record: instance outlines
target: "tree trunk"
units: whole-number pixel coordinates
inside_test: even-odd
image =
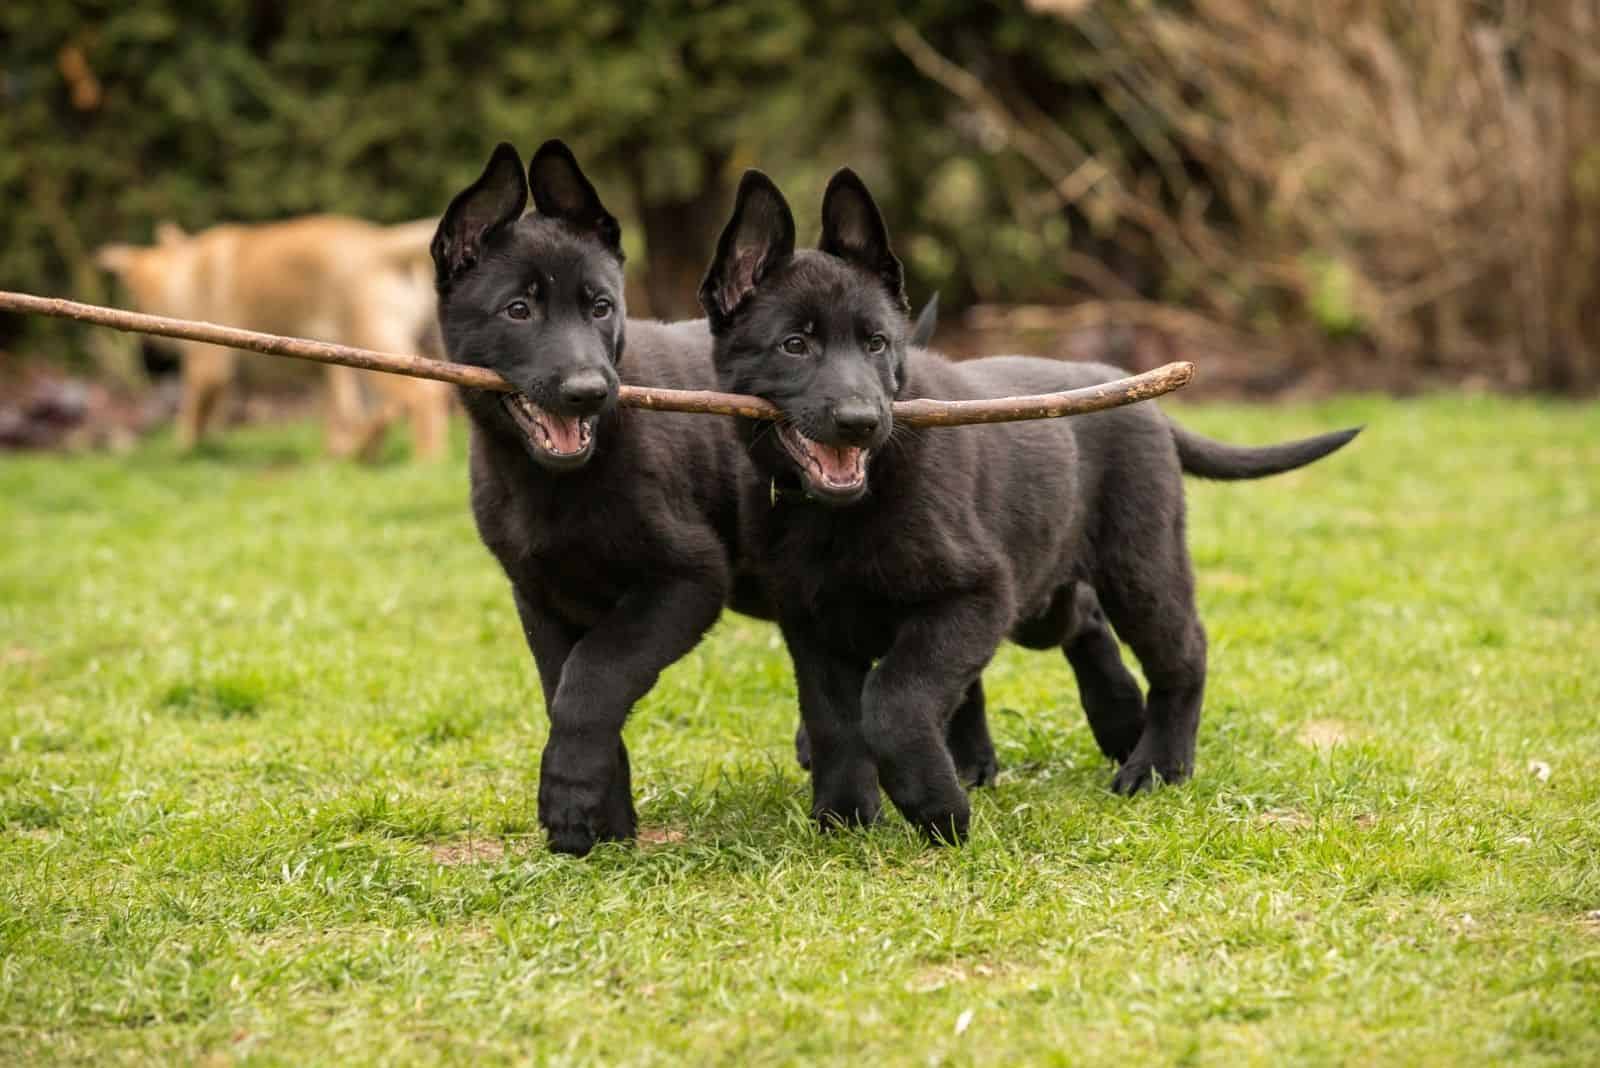
[[[647,163],[640,152],[634,155],[626,166],[645,243],[645,272],[642,286],[648,308],[633,311],[669,321],[701,317],[698,291],[717,236],[731,209],[731,197],[724,176],[728,153],[719,149],[708,149],[701,152],[701,186],[692,196],[665,198],[651,194]]]

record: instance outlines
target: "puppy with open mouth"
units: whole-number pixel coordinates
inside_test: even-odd
[[[979,676],[1003,640],[1064,653],[1075,673],[1085,712],[1100,749],[1118,763],[1112,789],[1128,795],[1191,775],[1206,671],[1206,638],[1195,607],[1193,575],[1185,541],[1182,475],[1245,480],[1301,467],[1345,445],[1354,429],[1257,449],[1223,445],[1176,426],[1152,402],[1070,419],[944,429],[896,428],[890,407],[897,398],[978,399],[1068,390],[1121,377],[1116,367],[1000,356],[956,364],[909,343],[903,273],[877,208],[863,183],[847,169],[834,176],[824,197],[819,248],[795,250],[793,215],[778,188],[760,172],[747,172],[700,293],[712,330],[719,387],[766,398],[783,412],[779,426],[743,419],[740,428],[772,503],[758,518],[753,550],[794,661],[813,782],[813,815],[824,825],[875,820],[880,784],[905,817],[934,839],[956,841],[967,833],[970,807],[962,785],[994,777]],[[1132,647],[1150,683],[1146,694],[1122,662],[1118,638]]]
[[[636,382],[682,389],[712,388],[709,334],[704,322],[666,324],[625,319],[620,229],[564,144],[552,140],[537,151],[525,175],[515,149],[501,144],[480,178],[451,201],[432,244],[442,334],[451,359],[495,369],[517,392],[460,391],[471,424],[471,502],[480,535],[508,576],[524,633],[537,665],[551,724],[539,779],[539,816],[552,850],[583,855],[598,842],[632,838],[636,831],[628,755],[621,733],[626,716],[664,669],[692,649],[729,601],[755,614],[764,611],[754,587],[737,581],[742,516],[762,500],[731,422],[721,418],[621,410],[616,404],[623,368]],[[536,212],[523,216],[530,192]]]

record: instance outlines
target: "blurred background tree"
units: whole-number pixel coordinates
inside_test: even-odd
[[[1600,202],[1595,0],[1332,0],[1054,0],[877,2],[634,3],[395,0],[76,3],[0,6],[0,286],[107,299],[90,252],[105,240],[147,240],[161,218],[192,228],[329,210],[390,222],[434,214],[477,172],[495,140],[568,139],[625,227],[634,313],[691,317],[699,276],[741,170],[760,165],[790,193],[803,235],[814,234],[816,197],[837,165],[854,165],[879,195],[918,296],[941,290],[953,349],[1017,348],[1151,364],[1180,351],[1242,368],[1240,383],[1271,386],[1317,374],[1336,384],[1397,386],[1473,377],[1500,386],[1587,389],[1600,382],[1595,213]],[[0,344],[32,352],[83,353],[88,335],[54,323],[0,319]]]

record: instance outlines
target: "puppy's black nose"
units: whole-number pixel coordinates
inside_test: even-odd
[[[881,417],[876,407],[866,403],[844,403],[836,406],[833,411],[833,421],[838,432],[847,438],[857,440],[868,438],[877,431],[881,421]]]
[[[559,392],[563,402],[572,408],[587,411],[597,411],[608,397],[610,390],[606,377],[600,371],[585,371],[569,376],[562,381]]]

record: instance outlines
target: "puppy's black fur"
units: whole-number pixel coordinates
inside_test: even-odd
[[[682,389],[714,388],[706,324],[625,321],[619,229],[563,144],[550,141],[534,155],[526,181],[515,149],[501,144],[480,179],[453,200],[434,240],[442,334],[451,359],[495,369],[521,393],[461,392],[471,423],[471,502],[480,535],[509,577],[522,626],[535,659],[552,725],[541,763],[538,812],[553,850],[582,855],[599,840],[631,838],[637,829],[622,725],[633,704],[652,687],[660,671],[691,650],[737,590],[736,606],[762,614],[754,586],[735,582],[741,521],[751,503],[768,506],[730,420],[696,415],[629,411],[615,406],[621,376]],[[537,214],[522,216],[530,186]]]
[[[1126,794],[1191,775],[1205,674],[1206,647],[1184,535],[1183,472],[1216,478],[1253,478],[1302,466],[1345,444],[1355,430],[1264,448],[1233,448],[1184,431],[1150,403],[1069,419],[938,430],[895,427],[889,404],[900,397],[981,398],[1069,389],[1120,377],[1116,368],[1002,356],[957,365],[908,344],[903,276],[875,204],[855,174],[842,170],[827,187],[820,250],[795,251],[793,218],[780,192],[759,172],[747,173],[702,290],[721,387],[771,399],[787,416],[781,427],[746,422],[741,427],[762,476],[787,489],[759,518],[757,551],[795,664],[802,714],[811,752],[815,815],[820,821],[867,822],[877,815],[879,782],[904,815],[931,836],[952,841],[966,834],[970,810],[960,780],[991,761],[979,675],[1006,636],[1030,648],[1061,648],[1075,671],[1088,719],[1101,749],[1120,763],[1112,788]],[[1113,629],[1133,648],[1150,682],[1147,698],[1123,665]]]

